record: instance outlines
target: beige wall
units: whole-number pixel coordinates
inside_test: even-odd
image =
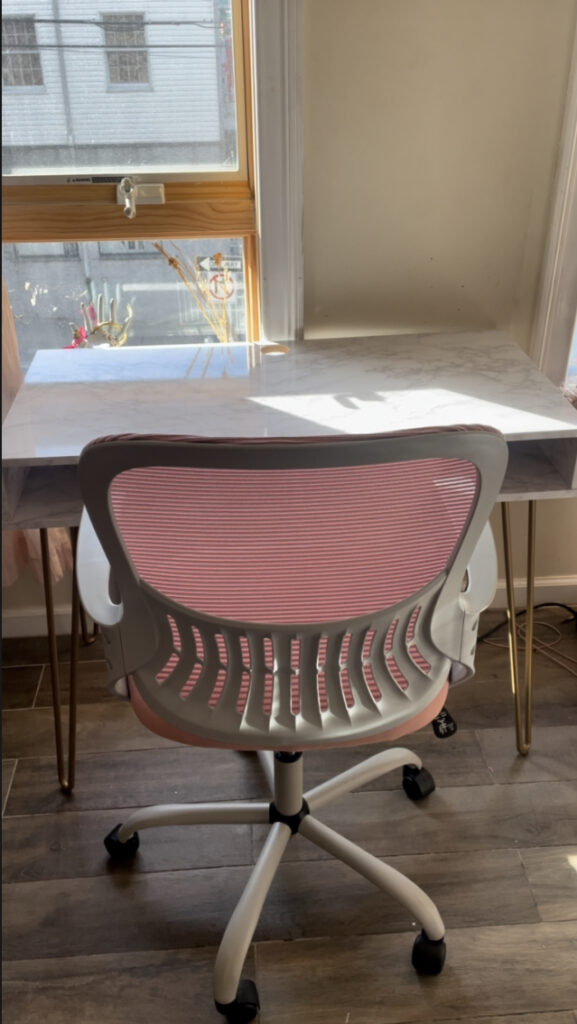
[[[577,583],[577,499],[571,499],[541,501],[537,503],[536,532],[536,582],[542,586],[556,586],[563,581],[571,587],[571,600],[575,601]],[[524,578],[526,562],[527,530],[527,504],[523,502],[510,504],[514,572],[516,577]],[[500,510],[496,509],[493,514],[491,521],[499,556],[499,576],[504,579],[501,536],[501,521]]]
[[[525,328],[533,305],[566,86],[576,8],[575,0],[354,0],[305,0],[305,326],[308,337],[338,333],[492,326],[519,322]]]
[[[550,205],[577,8],[576,0],[354,0],[305,0],[305,337],[468,328],[510,327],[519,343],[527,350]],[[537,576],[577,576],[577,502],[557,501],[538,505]],[[519,553],[525,545],[525,506],[513,509],[513,533]],[[516,555],[515,572],[522,575],[522,557]]]

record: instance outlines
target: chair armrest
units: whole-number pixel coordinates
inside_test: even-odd
[[[76,572],[79,591],[82,604],[93,620],[103,626],[116,626],[123,618],[123,603],[114,603],[110,597],[110,580],[111,568],[87,512],[83,509],[78,538],[76,561]]]
[[[452,665],[450,679],[451,683],[460,682],[473,677],[479,615],[491,602],[495,593],[497,581],[497,559],[495,546],[490,524],[487,523],[472,554],[467,567],[467,586],[454,599],[439,610],[434,623],[434,639],[440,649],[451,659]]]
[[[469,561],[467,568],[467,589],[461,593],[459,600],[462,608],[468,614],[474,615],[478,614],[490,605],[495,594],[497,582],[497,558],[494,540],[490,524],[487,523]]]

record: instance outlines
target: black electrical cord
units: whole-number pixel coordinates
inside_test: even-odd
[[[571,617],[568,619],[563,620],[562,624],[572,621],[574,621],[577,629],[577,610],[566,604],[555,602],[544,602],[534,606],[534,610],[546,607],[557,607],[562,608],[569,612]],[[508,623],[506,619],[486,632],[477,639],[480,642],[487,639]],[[526,608],[517,612],[515,618],[526,614]]]

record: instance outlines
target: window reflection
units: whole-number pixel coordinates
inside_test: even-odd
[[[29,243],[4,246],[4,274],[15,319],[22,366],[27,369],[37,349],[62,349],[78,341],[92,345],[111,344],[126,330],[125,345],[140,346],[246,340],[246,306],[242,239],[234,238],[167,241],[111,241],[68,243]],[[93,330],[100,322],[106,326],[101,330]]]

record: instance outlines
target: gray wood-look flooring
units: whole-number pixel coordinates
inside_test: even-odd
[[[453,691],[449,706],[460,727],[453,739],[437,740],[429,727],[405,742],[419,753],[436,778],[437,791],[422,804],[408,802],[394,773],[323,809],[318,816],[413,878],[437,903],[448,927],[446,968],[438,978],[419,979],[409,963],[415,925],[402,908],[299,836],[292,840],[265,907],[245,969],[259,984],[262,1024],[398,1024],[459,1021],[481,1024],[577,1024],[577,677],[536,654],[533,752],[526,759],[516,756],[506,649],[479,645],[476,679]],[[158,829],[143,834],[140,853],[130,868],[110,867],[101,838],[132,809],[149,803],[267,797],[255,756],[179,747],[144,731],[126,704],[109,697],[100,647],[81,648],[78,773],[73,797],[61,795],[55,777],[49,681],[44,640],[4,642],[3,766],[4,1006],[6,1024],[125,1024],[126,1020],[147,1024],[218,1024],[211,991],[212,966],[218,941],[262,843],[266,830],[241,826]],[[305,779],[312,784],[375,752],[370,748],[309,754],[305,761]],[[561,649],[577,659],[577,634],[565,611],[549,607],[538,614],[561,630]],[[493,612],[482,619],[481,632],[502,617]]]

